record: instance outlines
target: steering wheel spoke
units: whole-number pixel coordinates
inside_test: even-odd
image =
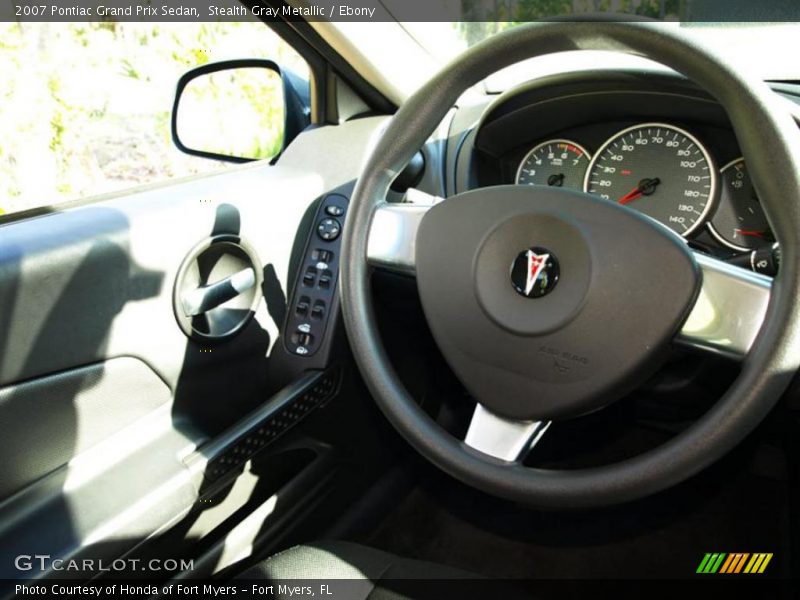
[[[415,262],[415,242],[420,222],[431,206],[443,200],[443,199],[412,188],[406,192],[404,203],[391,203],[383,202],[376,207],[371,223],[367,252],[367,257],[370,264],[380,268],[413,275],[416,269]]]
[[[508,419],[494,413],[479,403],[476,406],[467,434],[464,441],[467,446],[498,459],[510,462],[521,462],[542,437],[550,425],[551,421],[527,421]]]
[[[722,355],[739,360],[748,353],[763,323],[770,297],[772,280],[770,278],[701,254],[694,255],[702,271],[702,285],[694,306],[675,340],[679,344],[703,351]]]
[[[740,360],[748,353],[762,325],[771,293],[772,279],[696,252],[695,258],[702,272],[702,286],[694,306],[676,338],[679,345]],[[419,192],[420,198],[427,197],[428,201],[409,203],[382,203],[375,210],[371,225],[368,247],[368,261],[373,266],[410,275],[415,275],[416,234],[422,219],[432,205],[442,199]]]

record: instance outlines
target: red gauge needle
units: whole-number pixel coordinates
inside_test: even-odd
[[[624,205],[629,203],[644,195],[649,195],[653,193],[657,185],[660,184],[660,178],[647,179],[647,178],[640,181],[639,183],[635,188],[618,200],[618,203]]]
[[[624,205],[638,198],[642,195],[642,191],[638,187],[636,188],[618,200],[618,203]]]
[[[743,236],[745,236],[764,238],[766,233],[763,231],[752,230],[740,229],[736,229],[734,230]]]

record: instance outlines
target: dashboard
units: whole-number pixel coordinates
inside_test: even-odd
[[[462,136],[454,162],[456,191],[501,184],[554,186],[589,193],[633,209],[671,229],[697,250],[773,275],[780,257],[774,237],[751,180],[731,124],[716,101],[683,78],[666,74],[610,71],[591,74],[569,74],[525,84],[498,97],[483,109],[474,127]]]

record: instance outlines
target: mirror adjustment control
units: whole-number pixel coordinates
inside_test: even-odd
[[[331,218],[325,218],[318,223],[317,232],[320,238],[326,241],[334,241],[339,237],[341,230],[341,224],[337,219]]]

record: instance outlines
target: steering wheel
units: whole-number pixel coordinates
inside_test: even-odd
[[[604,22],[521,25],[489,39],[459,56],[402,105],[375,146],[356,185],[343,234],[341,288],[343,317],[357,364],[373,396],[391,423],[422,455],[459,480],[494,495],[540,507],[584,507],[619,503],[654,493],[690,477],[724,455],[765,417],[789,384],[800,363],[800,284],[797,253],[800,246],[800,133],[781,102],[761,80],[748,77],[678,31],[660,25]],[[756,189],[782,251],[781,271],[773,280],[691,251],[683,240],[663,226],[620,205],[580,192],[536,186],[500,186],[473,190],[441,201],[391,205],[384,200],[393,178],[426,141],[464,90],[498,70],[526,58],[567,50],[611,50],[642,56],[663,63],[695,81],[722,104],[732,123]],[[553,419],[565,419],[605,407],[636,387],[659,367],[674,342],[741,360],[741,372],[727,393],[693,425],[659,447],[618,463],[576,470],[531,469],[521,463]],[[465,440],[456,439],[423,412],[405,388],[390,363],[378,333],[370,288],[371,272],[375,266],[415,274],[425,316],[447,362],[477,402]]]

